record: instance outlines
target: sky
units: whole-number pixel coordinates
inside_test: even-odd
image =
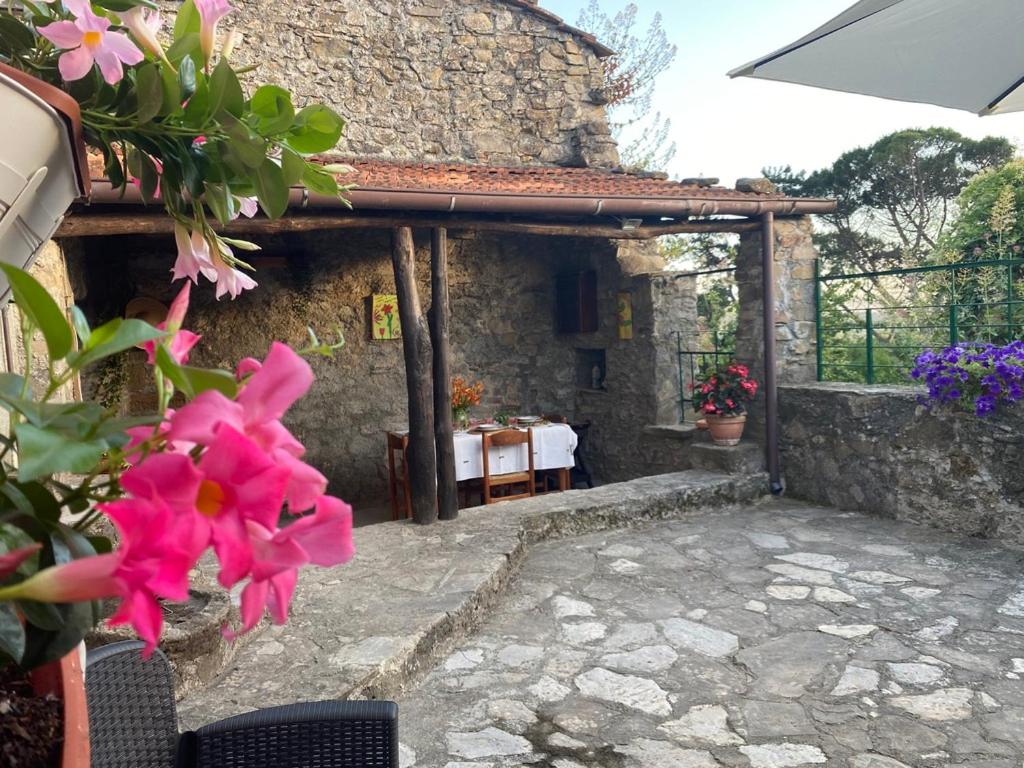
[[[888,133],[907,128],[948,127],[975,138],[991,135],[1002,135],[1024,148],[1024,113],[981,118],[971,113],[748,78],[728,79],[726,72],[798,39],[853,4],[855,0],[634,0],[640,8],[639,31],[645,31],[651,18],[660,11],[669,40],[680,48],[674,66],[659,77],[654,107],[671,117],[678,153],[668,170],[674,177],[713,176],[730,186],[741,176],[759,176],[763,167],[791,165],[796,169],[815,170],[829,165],[846,150],[868,145]],[[574,24],[587,0],[541,0],[541,5]],[[607,12],[622,10],[628,0],[600,0]]]

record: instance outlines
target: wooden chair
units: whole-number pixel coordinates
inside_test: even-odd
[[[396,520],[403,516],[406,520],[412,518],[408,465],[408,435],[400,435],[389,432],[387,436],[387,453],[389,476],[389,491],[392,510],[392,520]],[[396,452],[400,458],[400,466],[396,466]]]
[[[514,430],[507,430],[491,433],[482,433],[483,467],[482,488],[483,503],[486,505],[502,501],[532,497],[535,495],[533,446],[532,431],[528,429],[524,431]],[[520,445],[526,445],[528,460],[528,469],[524,471],[491,476],[490,469],[489,454],[491,447],[510,447]],[[492,492],[494,488],[503,489],[505,493],[496,497]],[[526,488],[516,492],[515,487],[522,485]]]
[[[569,468],[537,470],[535,477],[535,489],[537,494],[543,494],[551,492],[560,492],[570,489],[570,479]],[[562,415],[554,414],[547,414],[541,418],[551,424],[568,424],[568,419]]]

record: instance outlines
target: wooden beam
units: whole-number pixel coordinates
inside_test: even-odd
[[[430,333],[427,321],[422,309],[415,278],[415,255],[411,228],[403,227],[394,230],[392,236],[392,258],[401,327],[406,374],[409,424],[408,462],[411,501],[414,520],[420,524],[430,524],[437,520],[437,478],[434,437]]]
[[[587,237],[626,240],[644,240],[665,235],[703,233],[739,233],[759,230],[760,222],[740,219],[692,220],[645,225],[628,232],[599,218],[593,221],[555,222],[532,219],[517,220],[474,217],[453,214],[449,216],[408,214],[380,215],[369,213],[327,214],[303,213],[272,220],[261,217],[237,220],[217,229],[229,235],[268,235],[325,230],[360,228],[392,229],[398,227],[419,227],[556,236]],[[88,237],[97,236],[170,234],[173,230],[173,221],[161,212],[143,212],[126,208],[125,212],[72,213],[64,220],[54,237]]]
[[[438,499],[439,517],[443,520],[453,520],[458,518],[458,501],[451,404],[450,302],[449,297],[447,231],[443,228],[436,228],[432,231],[431,252],[431,284],[432,302],[429,314],[433,361],[434,431],[437,461]]]

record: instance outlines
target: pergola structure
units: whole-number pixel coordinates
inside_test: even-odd
[[[339,179],[354,186],[345,201],[294,188],[286,215],[273,221],[262,217],[236,220],[223,229],[226,234],[253,235],[354,228],[391,229],[392,259],[403,339],[409,410],[409,472],[414,519],[421,524],[458,515],[451,413],[447,231],[461,230],[643,241],[668,234],[762,232],[762,240],[767,460],[773,491],[780,491],[775,370],[773,225],[775,215],[792,216],[832,212],[836,202],[825,199],[791,198],[755,183],[733,190],[698,181],[690,183],[673,182],[658,174],[637,174],[605,169],[543,166],[509,167],[463,164],[367,160],[347,162],[353,170]],[[171,233],[173,222],[156,207],[143,208],[138,189],[114,190],[106,180],[94,180],[91,204],[73,209],[55,237],[82,237]],[[425,312],[416,287],[412,231],[417,228],[431,230],[432,307]]]

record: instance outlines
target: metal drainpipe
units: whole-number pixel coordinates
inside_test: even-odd
[[[762,215],[762,261],[763,285],[764,364],[765,372],[764,388],[766,401],[765,408],[766,432],[766,458],[770,481],[770,490],[773,495],[779,495],[784,491],[781,479],[779,447],[776,337],[775,318],[774,239],[774,213],[768,212]]]

